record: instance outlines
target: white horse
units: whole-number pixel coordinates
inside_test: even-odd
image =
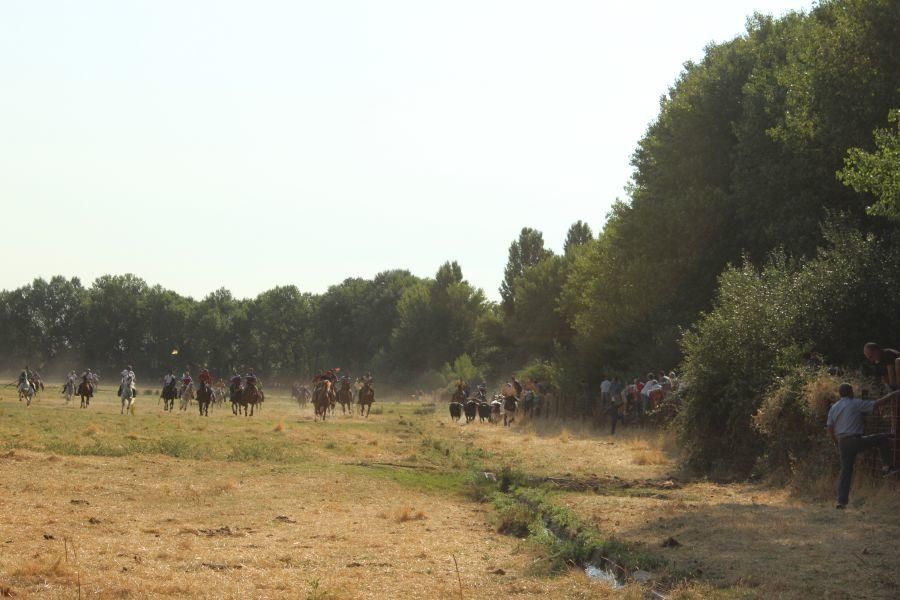
[[[35,396],[35,390],[30,381],[26,379],[18,384],[17,388],[19,401],[26,399],[26,406],[30,406],[31,403]]]
[[[194,383],[190,382],[185,384],[183,383],[181,387],[179,395],[180,399],[180,410],[185,411],[187,410],[190,404],[190,401],[194,399],[194,389],[193,384]]]
[[[123,381],[120,394],[121,398],[121,414],[125,414],[126,410],[133,416],[135,413],[135,399],[133,381],[130,376]]]

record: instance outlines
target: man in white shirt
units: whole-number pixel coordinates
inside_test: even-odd
[[[601,410],[606,408],[610,402],[610,392],[611,382],[605,375],[600,385],[601,406]]]
[[[871,414],[882,405],[900,396],[900,390],[892,392],[875,401],[862,399],[853,397],[853,387],[845,382],[839,386],[840,399],[831,406],[827,419],[827,432],[839,449],[841,465],[836,509],[844,509],[848,503],[854,465],[858,453],[868,448],[878,447],[881,452],[884,473],[886,477],[897,472],[893,462],[893,454],[888,442],[893,434],[887,433],[864,436],[864,414]]]

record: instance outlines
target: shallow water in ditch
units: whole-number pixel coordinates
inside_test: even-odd
[[[607,584],[613,589],[619,589],[624,587],[624,583],[619,579],[613,571],[599,567],[595,565],[587,565],[584,569],[585,573],[590,579]]]

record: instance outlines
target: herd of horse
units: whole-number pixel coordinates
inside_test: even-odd
[[[175,400],[179,399],[179,411],[187,411],[195,399],[201,416],[209,416],[210,406],[214,404],[222,407],[226,398],[226,389],[223,383],[219,383],[215,387],[204,382],[195,387],[192,381],[184,383],[179,387],[177,380],[173,380],[162,388],[160,398],[163,402],[164,411],[174,412]],[[249,408],[249,416],[252,416],[256,406],[262,403],[264,396],[262,391],[254,388],[255,393],[243,390],[243,386],[230,394],[233,414],[238,415],[242,409],[246,416]]]
[[[260,410],[265,398],[264,392],[256,386],[240,384],[227,387],[223,381],[212,386],[202,381],[196,388],[192,381],[180,384],[174,380],[162,388],[160,397],[164,411],[173,412],[175,408],[175,401],[179,399],[179,411],[187,411],[195,400],[201,416],[208,416],[211,405],[221,406],[230,399],[233,414],[251,417]],[[315,420],[325,420],[329,415],[334,416],[338,404],[341,408],[341,414],[353,415],[354,395],[360,416],[368,417],[375,399],[375,393],[370,381],[364,380],[355,385],[346,377],[337,384],[329,380],[318,381],[312,390],[306,384],[294,383],[291,392],[292,397],[303,410],[312,401]],[[498,424],[502,418],[504,426],[509,426],[515,420],[520,399],[511,386],[505,386],[489,400],[483,393],[470,396],[464,385],[458,385],[449,403],[450,419],[457,421],[465,417],[467,424],[479,419],[483,422]],[[94,392],[94,385],[88,382],[82,382],[76,386],[74,382],[70,381],[63,386],[62,392],[68,405],[76,395],[81,397],[81,408],[88,408]],[[36,395],[44,389],[43,381],[36,379],[18,387],[19,400],[29,406]],[[525,411],[529,407],[526,400]]]
[[[265,398],[264,392],[256,386],[243,384],[229,387],[222,381],[212,386],[202,381],[196,387],[193,382],[180,382],[174,380],[164,386],[160,395],[164,411],[172,413],[175,409],[175,401],[179,400],[179,411],[187,411],[195,400],[201,416],[208,416],[211,405],[223,406],[226,400],[230,401],[233,414],[251,417],[260,410]],[[368,417],[375,399],[375,393],[370,381],[363,381],[356,387],[347,379],[342,379],[339,386],[328,380],[319,381],[311,392],[307,385],[295,383],[292,388],[292,397],[297,401],[300,408],[305,408],[311,400],[314,408],[315,419],[324,421],[328,415],[334,415],[337,403],[341,406],[342,414],[353,415],[354,395],[360,416]],[[76,385],[75,381],[67,381],[61,391],[68,405],[76,395],[80,397],[80,408],[89,408],[96,387],[93,383],[83,381]],[[29,406],[38,393],[44,389],[43,381],[35,379],[18,386],[18,398]],[[126,400],[123,396],[123,413],[125,412]],[[128,408],[134,403],[128,402]]]
[[[356,402],[360,416],[368,417],[375,399],[375,393],[370,381],[362,380],[357,387],[347,378],[343,378],[337,390],[335,383],[330,380],[324,379],[316,383],[313,390],[303,384],[295,383],[292,387],[292,398],[296,400],[301,409],[306,407],[311,400],[314,408],[314,419],[324,421],[329,414],[334,416],[338,403],[341,407],[342,414],[353,415],[354,391],[356,396]]]

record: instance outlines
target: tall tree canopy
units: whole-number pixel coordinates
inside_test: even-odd
[[[515,279],[524,274],[527,269],[535,265],[552,253],[544,247],[543,234],[539,231],[525,226],[521,231],[517,240],[513,241],[509,249],[508,261],[504,273],[504,277],[500,287],[500,293],[504,307],[509,313],[513,309],[515,293]]]

